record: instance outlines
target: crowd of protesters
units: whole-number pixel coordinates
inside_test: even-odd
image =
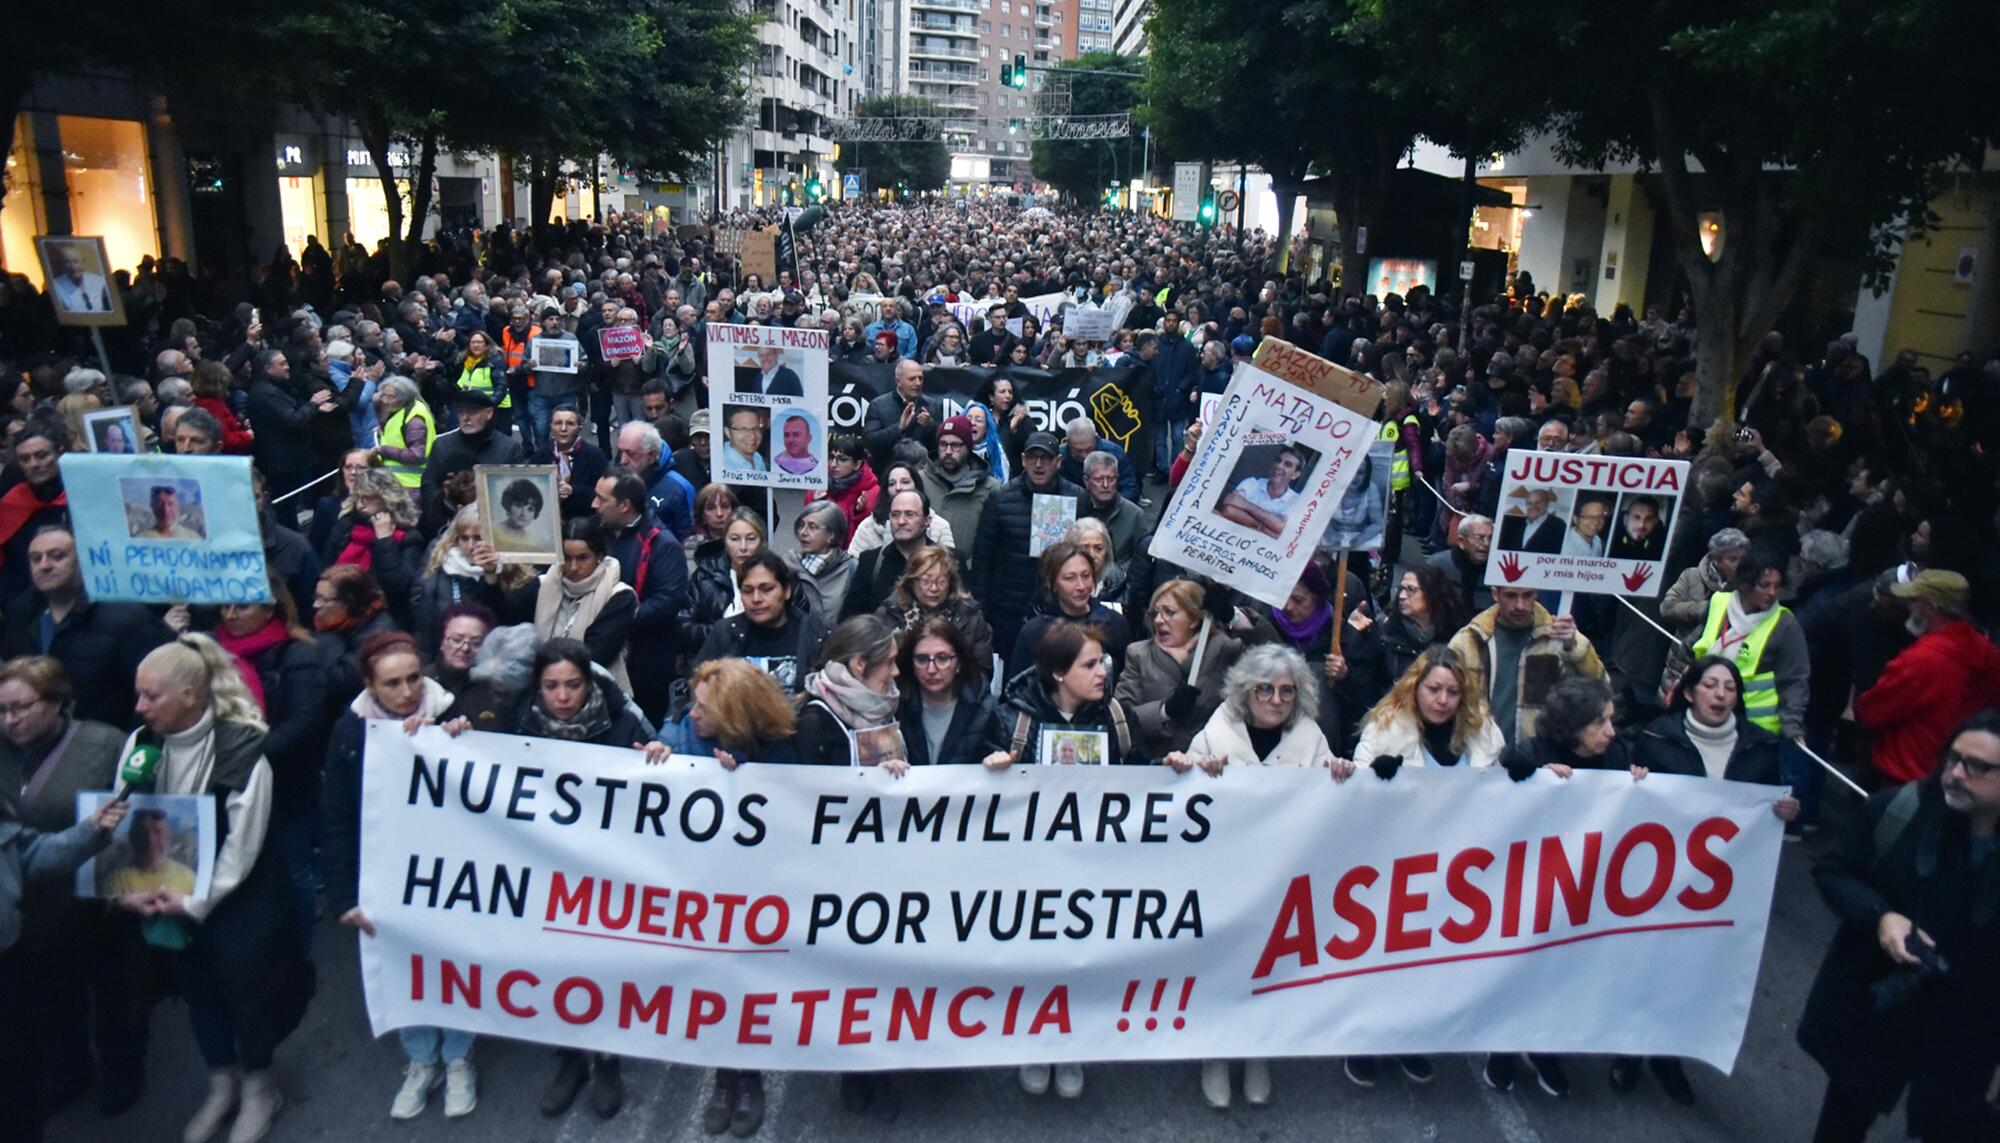
[[[210,1084],[184,1139],[261,1140],[285,1103],[272,1065],[314,992],[311,937],[322,922],[374,932],[357,899],[364,720],[390,719],[752,764],[1021,766],[1042,763],[1043,727],[1100,733],[1108,764],[1314,767],[1338,781],[1392,781],[1402,767],[1504,767],[1518,780],[1599,768],[1764,784],[1794,837],[1829,823],[1820,883],[1843,923],[1799,1036],[1831,1078],[1819,1138],[1858,1139],[1908,1091],[1911,1131],[1932,1139],[1991,1138],[2000,1094],[1998,943],[2000,657],[1984,631],[2000,609],[2000,359],[1965,355],[1933,376],[1913,353],[1875,364],[1847,336],[1803,351],[1772,334],[1732,390],[1733,420],[1694,424],[1694,331],[1687,320],[1538,293],[1525,275],[1464,317],[1429,294],[1356,296],[1280,273],[1268,235],[1190,230],[1144,216],[939,202],[838,208],[798,233],[797,260],[766,283],[717,251],[714,230],[655,234],[637,217],[431,242],[397,278],[387,251],[344,241],[275,256],[254,282],[195,277],[171,258],[116,275],[130,324],[107,335],[109,375],[24,278],[0,282],[0,580],[5,606],[0,709],[0,1010],[37,1036],[1,1035],[0,1102],[27,1127],[84,1095],[115,1116],[142,1096],[149,1012],[169,994],[184,1003]],[[1146,536],[1202,435],[1197,403],[1273,337],[1380,380],[1397,471],[1389,537],[1374,551],[1320,554],[1274,607],[1148,557]],[[147,450],[252,457],[273,603],[164,609],[92,599],[84,589],[59,466],[88,410],[133,406]],[[1679,520],[1626,519],[1622,535],[1666,559],[1659,600],[1586,599],[1562,615],[1537,591],[1485,584],[1507,454],[1518,449],[1689,459],[1694,466]],[[829,489],[781,523],[759,491],[714,481],[705,385],[708,323],[825,328],[834,360],[894,367],[862,430],[829,440]],[[214,796],[225,839],[206,899],[162,888],[79,902],[55,887],[121,815],[76,822],[74,793],[114,787],[121,760],[138,745],[161,752],[153,790]],[[1136,366],[1155,449],[1130,456],[1084,419],[1047,432],[1031,423],[1005,372]],[[544,568],[502,561],[482,527],[476,465],[553,465],[562,521],[560,559]],[[406,1029],[393,1118],[475,1110],[474,1037],[448,1029]],[[557,1051],[540,1110],[618,1115],[625,1096],[618,1058]],[[720,1070],[702,1112],[708,1132],[754,1136],[765,1115],[760,1073]],[[1071,341],[1023,300],[1050,296],[1115,312],[1109,340]],[[841,1080],[840,1103],[886,1122],[900,1113],[904,1081],[887,1074]],[[923,391],[926,368],[999,366],[989,391],[961,409]],[[1607,1082],[1627,1093],[1649,1072],[1674,1101],[1697,1099],[1679,1061],[1615,1059]],[[1078,502],[1068,534],[1030,556],[1033,500],[1051,494]],[[1083,1094],[1081,1063],[1021,1067],[1027,1093]],[[1433,1065],[1411,1056],[1343,1061],[1352,1082],[1374,1087],[1386,1062],[1421,1084]],[[578,372],[537,370],[533,337],[578,341]],[[1571,1090],[1564,1059],[1533,1054],[1524,1074],[1551,1097]],[[1235,1097],[1229,1061],[1207,1061],[1198,1082],[1217,1108]],[[865,756],[857,729],[899,725],[904,756]],[[1839,807],[1820,760],[1840,765],[1875,796]],[[600,330],[638,326],[643,354],[606,361]],[[1239,1089],[1252,1105],[1272,1098],[1269,1067],[1246,1060]],[[1496,1053],[1481,1073],[1492,1089],[1512,1089],[1525,1061]],[[1577,510],[1580,542],[1608,524]]]

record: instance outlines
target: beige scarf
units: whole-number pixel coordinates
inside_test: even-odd
[[[572,583],[563,577],[560,566],[552,567],[542,575],[535,608],[535,628],[544,640],[558,638],[583,639],[596,618],[618,593],[632,590],[620,580],[621,570],[617,559],[606,556],[593,573],[580,582]],[[631,693],[622,650],[611,670],[621,689]]]

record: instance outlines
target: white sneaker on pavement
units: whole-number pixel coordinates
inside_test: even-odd
[[[1081,1064],[1061,1064],[1054,1067],[1054,1079],[1056,1092],[1061,1098],[1072,1099],[1080,1097],[1084,1089],[1084,1074]]]
[[[1272,1092],[1272,1084],[1268,1062],[1264,1059],[1249,1059],[1244,1062],[1244,1080],[1243,1084],[1246,1101],[1253,1106],[1263,1106],[1268,1103]]]
[[[211,1070],[208,1095],[184,1129],[183,1143],[208,1143],[220,1129],[237,1104],[240,1080],[235,1068]]]
[[[477,1106],[477,1074],[470,1059],[460,1059],[447,1062],[445,1069],[445,1087],[444,1114],[452,1119],[470,1114]]]
[[[1202,1063],[1200,1086],[1207,1103],[1214,1109],[1227,1110],[1231,1105],[1232,1093],[1229,1065],[1227,1060],[1209,1060]]]
[[[1051,1069],[1049,1065],[1022,1065],[1019,1070],[1019,1080],[1024,1091],[1031,1095],[1044,1095],[1049,1089],[1051,1078]]]
[[[390,1113],[393,1120],[408,1120],[420,1116],[426,1108],[429,1096],[442,1080],[441,1070],[437,1065],[421,1063],[413,1060],[407,1063],[403,1081],[394,1098]]]

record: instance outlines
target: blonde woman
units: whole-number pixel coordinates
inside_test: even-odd
[[[464,603],[479,604],[498,614],[504,607],[506,594],[534,577],[532,565],[518,563],[500,564],[493,549],[482,532],[477,504],[461,508],[432,547],[423,578],[413,592],[412,603],[415,636],[426,662],[434,661],[438,655],[443,617],[451,607]]]
[[[927,618],[940,618],[950,623],[964,635],[972,650],[973,660],[960,668],[984,681],[991,676],[993,660],[993,632],[977,600],[972,597],[965,584],[954,555],[946,548],[926,545],[910,557],[890,597],[877,614],[899,632],[914,630]]]
[[[424,540],[418,528],[418,510],[405,486],[388,469],[363,467],[349,474],[350,488],[339,515],[319,552],[325,568],[348,563],[370,572],[381,586],[393,617],[406,629],[412,621],[411,600],[423,563]]]
[[[1424,650],[1364,719],[1355,757],[1361,764],[1372,764],[1383,758],[1398,758],[1401,766],[1494,766],[1504,746],[1503,736],[1491,716],[1484,694],[1457,654],[1441,644]]]
[[[210,1070],[208,1095],[183,1133],[189,1143],[207,1143],[234,1110],[231,1140],[243,1143],[263,1139],[284,1102],[270,1069],[275,1048],[298,1025],[310,992],[310,977],[280,847],[266,843],[272,826],[275,776],[264,754],[267,728],[232,656],[207,636],[188,634],[150,652],[136,671],[137,712],[144,725],[127,738],[122,754],[147,746],[160,754],[144,793],[213,796],[224,828],[208,895],[201,900],[164,888],[120,897],[119,905],[146,916],[148,941],[167,950],[181,995],[188,1005],[198,1047]]]

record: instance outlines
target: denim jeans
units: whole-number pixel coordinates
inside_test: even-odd
[[[528,447],[526,441],[531,432],[537,447],[550,441],[550,424],[553,412],[560,408],[578,409],[577,397],[572,393],[552,397],[544,395],[540,389],[530,390],[526,401],[527,421],[523,426],[524,448]],[[531,455],[537,450],[529,447],[528,451]]]
[[[519,430],[525,455],[533,456],[538,450],[538,446],[546,440],[546,419],[537,422],[530,402],[534,390],[529,387],[525,378],[510,379],[507,386],[514,412],[518,414],[514,419]]]
[[[1154,459],[1155,470],[1164,481],[1170,471],[1172,463],[1182,446],[1183,438],[1190,422],[1184,413],[1178,420],[1171,417],[1163,419],[1162,428],[1155,436]]]
[[[468,1059],[475,1039],[474,1033],[460,1030],[421,1026],[411,1026],[398,1030],[399,1039],[410,1061],[423,1064],[435,1065],[440,1063]]]

